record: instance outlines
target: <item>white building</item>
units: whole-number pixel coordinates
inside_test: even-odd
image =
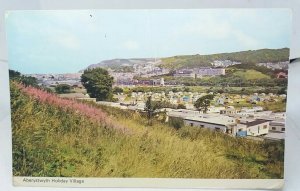
[[[238,123],[236,127],[236,132],[234,132],[238,134],[241,132],[245,132],[246,130],[246,135],[249,136],[257,136],[264,135],[268,134],[269,130],[269,125],[270,121],[268,120],[252,120],[254,121],[244,122]]]
[[[184,69],[180,70],[177,70],[175,74],[174,73],[174,77],[186,77],[195,78],[195,71],[194,73],[193,69]]]
[[[207,111],[207,113],[219,113],[226,108],[224,107],[220,107],[210,106]]]
[[[231,117],[226,116],[222,116],[218,115],[220,116],[209,117],[201,116],[190,117],[186,117],[184,120],[185,125],[190,126],[200,127],[203,128],[207,128],[229,134],[232,134],[234,126],[235,126],[235,119]]]
[[[199,116],[200,114],[200,112],[199,111],[184,109],[174,109],[168,112],[167,113],[168,116],[171,117],[176,117],[181,118],[192,117]]]
[[[195,73],[197,77],[198,78],[204,76],[212,76],[225,75],[225,69],[223,68],[198,68],[200,69],[195,69],[196,72]]]
[[[272,121],[271,120],[269,129],[270,131],[279,132],[285,132],[285,122],[283,121],[279,121],[280,120],[276,121]]]

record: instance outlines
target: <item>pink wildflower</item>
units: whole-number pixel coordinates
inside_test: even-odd
[[[112,121],[110,117],[100,109],[89,105],[87,104],[81,103],[74,99],[66,99],[58,97],[56,94],[50,93],[47,92],[30,86],[26,87],[20,84],[16,84],[23,92],[32,97],[43,103],[46,103],[52,105],[65,109],[69,109],[77,113],[79,113],[88,117],[94,121],[114,129],[120,130],[124,132],[128,131],[128,129],[114,121]]]

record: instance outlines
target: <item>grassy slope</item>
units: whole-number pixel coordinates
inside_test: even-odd
[[[237,76],[243,78],[247,80],[260,79],[270,79],[270,76],[267,75],[255,70],[247,70],[243,71],[237,71],[232,74],[235,76]]]
[[[121,123],[130,129],[130,133],[124,133],[99,124],[80,114],[80,111],[66,110],[60,107],[42,103],[26,95],[12,84],[11,91],[13,142],[13,172],[15,176],[59,176],[92,177],[175,177],[198,178],[281,178],[283,174],[283,144],[269,144],[247,140],[231,138],[225,135],[198,128],[184,127],[178,131],[160,123],[156,123],[151,127],[147,127],[145,121],[139,114],[120,111],[112,108],[101,108],[113,119]]]
[[[284,48],[282,49],[263,49],[251,51],[245,51],[229,53],[225,53],[206,55],[189,55],[177,56],[162,58],[162,66],[168,68],[172,69],[185,68],[202,67],[211,66],[211,62],[215,60],[227,60],[238,61],[246,64],[250,64],[264,62],[270,62],[287,61],[289,58],[289,48]]]

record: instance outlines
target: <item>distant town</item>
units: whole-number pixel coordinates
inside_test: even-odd
[[[163,77],[158,79],[156,78],[151,79],[151,77],[157,77],[165,75],[170,74],[170,70],[159,66],[161,64],[161,60],[156,61],[149,59],[149,61],[142,63],[133,64],[132,69],[133,67],[133,72],[117,72],[111,68],[107,68],[111,76],[114,77],[114,86],[140,86],[138,85],[158,86],[173,85],[175,84],[165,81]],[[241,64],[240,62],[236,62],[228,60],[217,60],[212,62],[210,67],[186,68],[174,70],[172,76],[176,78],[196,78],[211,77],[223,75],[226,75],[226,67]],[[67,84],[74,87],[81,87],[80,80],[83,70],[78,73],[58,74],[27,74],[30,76],[37,78],[39,83],[47,87],[53,87],[59,84]],[[266,67],[273,70],[283,70],[287,71],[289,61],[273,63],[259,63],[255,65]],[[287,72],[280,71],[276,74],[278,78],[287,78]],[[135,77],[149,78],[147,79],[139,80]],[[92,64],[88,69],[96,68]],[[122,67],[127,67],[126,63],[123,65],[120,63]]]

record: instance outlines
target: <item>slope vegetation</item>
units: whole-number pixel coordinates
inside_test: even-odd
[[[174,69],[183,68],[187,68],[204,67],[211,66],[211,62],[215,60],[228,60],[240,62],[243,64],[250,64],[261,63],[272,62],[289,61],[289,48],[284,48],[282,49],[267,49],[253,50],[237,52],[229,53],[225,53],[206,55],[191,55],[175,56],[166,58],[162,58],[163,64],[160,66],[167,68]]]
[[[266,143],[234,138],[218,133],[198,128],[186,127],[176,130],[158,121],[151,127],[147,126],[144,118],[139,113],[133,113],[105,107],[100,107],[95,104],[62,99],[34,88],[26,87],[11,82],[11,96],[13,143],[13,175],[18,176],[79,177],[158,177],[191,178],[283,178],[283,143]]]

